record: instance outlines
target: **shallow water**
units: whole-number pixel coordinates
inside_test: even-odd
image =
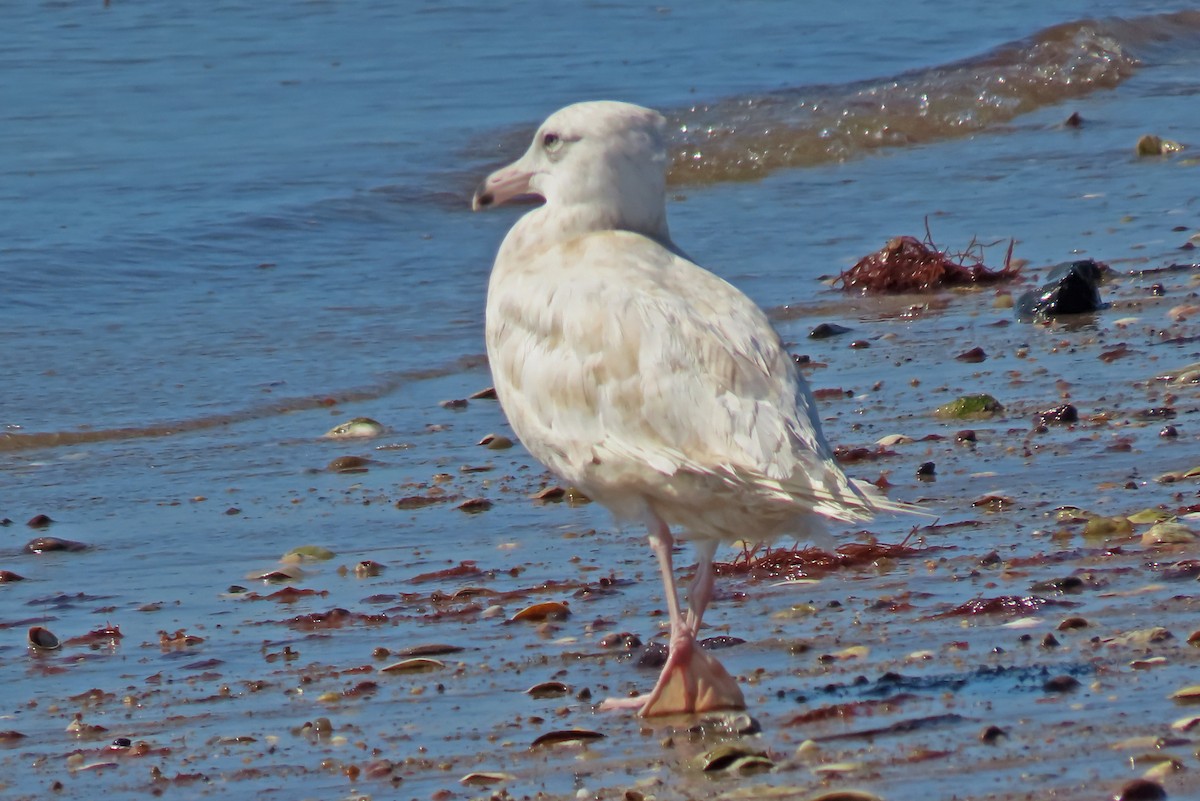
[[[1160,582],[1155,553],[1129,541],[1115,557],[1045,515],[1064,503],[1107,514],[1192,504],[1196,485],[1158,485],[1153,476],[1197,463],[1195,386],[1160,389],[1152,374],[1200,359],[1193,323],[1170,324],[1167,310],[1196,300],[1192,271],[1124,280],[1105,294],[1119,304],[1079,330],[1018,325],[985,294],[950,294],[916,317],[894,313],[929,299],[849,300],[820,283],[898,234],[931,234],[954,251],[976,238],[997,264],[1010,237],[1034,269],[1086,253],[1124,271],[1193,261],[1180,247],[1198,230],[1196,169],[1183,158],[1136,160],[1132,143],[1147,130],[1198,146],[1196,18],[1166,4],[886,4],[817,12],[770,2],[667,9],[623,3],[578,7],[302,3],[283,17],[259,4],[215,3],[191,10],[115,1],[110,7],[47,3],[9,11],[0,64],[22,79],[0,86],[0,278],[5,288],[0,454],[0,566],[28,579],[0,587],[0,677],[7,686],[0,727],[26,736],[0,742],[4,793],[28,798],[65,781],[67,792],[137,797],[180,773],[187,792],[243,797],[250,793],[482,795],[457,783],[470,769],[514,772],[513,794],[620,791],[644,779],[654,795],[718,795],[759,783],[818,791],[823,780],[790,756],[799,741],[932,714],[964,718],[907,738],[855,738],[826,745],[825,759],[865,763],[843,780],[893,798],[927,798],[931,781],[963,782],[959,796],[1053,788],[1064,797],[1095,797],[1139,773],[1112,744],[1130,734],[1163,735],[1185,710],[1164,699],[1193,670],[1191,583]],[[648,685],[653,676],[601,652],[594,642],[613,628],[651,635],[661,600],[640,532],[616,533],[602,510],[529,501],[547,479],[521,450],[489,452],[474,444],[506,424],[491,401],[450,412],[436,404],[488,386],[481,339],[484,284],[495,246],[521,209],[470,216],[465,198],[489,166],[521,151],[526,131],[562,103],[605,95],[655,105],[695,130],[726,130],[721,158],[679,169],[670,222],[679,244],[773,310],[786,340],[830,367],[811,371],[814,387],[852,389],[854,399],[824,402],[829,436],[836,444],[867,445],[887,433],[954,434],[928,411],[962,391],[991,391],[1010,408],[969,451],[948,441],[915,443],[853,471],[870,479],[889,469],[895,497],[922,500],[947,523],[978,519],[977,525],[918,533],[944,552],[798,587],[729,578],[712,619],[748,643],[721,653],[734,674],[757,681],[747,696],[781,770],[751,779],[707,778],[684,766],[692,745],[574,699],[534,702],[519,691],[554,676],[597,697]],[[787,726],[804,709],[862,698],[885,672],[964,676],[990,666],[1075,673],[1085,688],[1066,700],[1045,696],[1034,679],[971,678],[954,694],[930,687],[878,720]],[[1098,569],[1109,583],[1075,597],[1083,606],[1043,613],[1030,644],[995,619],[927,619],[973,597],[1026,592],[1035,580]],[[1066,32],[1110,37],[1072,63],[1104,80],[1066,82],[1025,105],[976,94]],[[230,584],[272,592],[246,576],[308,542],[337,552],[296,585],[329,593],[287,604],[225,596]],[[544,634],[432,596],[469,586],[524,593],[502,601],[508,614],[541,598],[570,599],[575,615]],[[444,672],[410,678],[368,675],[373,649],[423,642],[464,645]],[[1170,628],[1166,667],[1133,671],[1133,651],[1089,641],[1154,623]],[[25,629],[43,624],[65,640],[112,622],[127,636],[115,649],[72,646],[40,659],[25,651]],[[1068,391],[1088,422],[1040,437],[1025,455],[1031,415]],[[35,513],[55,519],[48,533],[92,544],[84,554],[23,555]],[[609,735],[586,751],[525,751],[539,732],[578,726]],[[385,437],[356,445],[317,438],[334,424],[363,414],[387,424]],[[339,607],[388,619],[311,632],[288,619]],[[79,772],[119,735],[168,751]],[[944,90],[947,114],[918,131],[902,98]],[[850,324],[871,349],[805,338],[824,319]],[[592,582],[609,575],[641,582],[574,600],[575,586],[534,590],[547,581]],[[412,577],[465,560],[496,574],[413,584]],[[403,781],[346,777],[339,766],[391,759]],[[1036,645],[1068,613],[1094,622],[1053,650]],[[1167,442],[1137,411],[1172,405],[1181,437]],[[439,472],[451,501],[401,512],[395,501],[429,492]],[[345,453],[379,460],[363,475],[319,470]],[[987,751],[974,737],[991,721],[1010,731],[1008,747]],[[982,515],[968,504],[988,492],[1013,497],[1012,510]],[[760,151],[797,165],[749,183],[724,179],[764,172]],[[74,713],[109,730],[91,741],[64,732]],[[292,733],[320,715],[333,721],[333,741]],[[164,650],[157,632],[184,629],[206,641]],[[817,655],[869,644],[867,660],[822,663]],[[336,572],[366,558],[389,568],[375,579]],[[882,521],[871,529],[884,542],[902,539],[910,521]],[[976,344],[994,357],[980,366],[949,358]],[[1096,355],[1121,340],[1136,353],[1106,365]],[[453,507],[480,495],[496,506],[472,517]],[[1017,566],[1013,559],[1061,552],[1067,561]],[[900,595],[914,608],[889,614],[873,604]],[[917,483],[916,464],[938,462],[936,483]],[[376,692],[319,701],[370,679]],[[1165,779],[1173,796],[1190,791],[1187,771]],[[1011,565],[984,569],[975,563],[993,549]],[[71,698],[94,688],[116,696],[96,703]],[[1138,21],[1089,26],[1079,20],[1114,15]],[[1192,745],[1172,748],[1194,774]],[[1086,120],[1079,130],[1058,125],[1074,110]],[[929,662],[904,662],[918,648],[935,652]],[[952,755],[917,759],[919,746]]]

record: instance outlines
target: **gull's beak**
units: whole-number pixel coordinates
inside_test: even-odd
[[[476,211],[493,206],[498,206],[518,196],[530,193],[530,180],[534,173],[523,166],[522,159],[491,174],[479,186],[472,199],[472,210]]]

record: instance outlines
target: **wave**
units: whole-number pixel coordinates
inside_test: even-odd
[[[670,180],[677,185],[754,179],[780,168],[808,166],[851,159],[882,148],[908,146],[969,135],[1006,123],[1019,115],[1113,87],[1130,77],[1142,62],[1140,53],[1194,47],[1200,37],[1200,11],[1186,11],[1127,19],[1083,20],[1057,25],[984,54],[942,66],[910,72],[895,77],[839,86],[808,87],[733,98],[667,113],[675,132]]]

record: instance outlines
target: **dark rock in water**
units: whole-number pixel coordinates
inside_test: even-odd
[[[986,353],[981,347],[976,347],[959,354],[955,358],[957,360],[969,363],[979,363],[985,361],[987,357]]]
[[[1047,282],[1040,289],[1028,291],[1020,296],[1015,305],[1018,317],[1023,320],[1073,314],[1093,312],[1103,307],[1099,291],[1099,285],[1104,267],[1091,259],[1061,264],[1050,271]]]
[[[1076,679],[1068,675],[1059,675],[1049,679],[1044,683],[1043,688],[1047,693],[1065,693],[1080,687],[1080,682]]]
[[[668,647],[662,643],[656,642],[650,642],[644,648],[637,658],[636,664],[638,668],[649,669],[660,669],[666,662],[668,654]]]
[[[1041,411],[1037,416],[1038,421],[1042,423],[1067,424],[1078,422],[1078,412],[1075,406],[1069,403],[1066,403],[1054,408]]]
[[[989,725],[980,733],[979,738],[984,744],[996,744],[1000,739],[1008,736],[1007,732],[998,726],[994,725]]]
[[[850,329],[841,325],[830,323],[820,323],[809,332],[809,337],[815,339],[823,339],[847,333]]]
[[[745,643],[744,639],[738,637],[721,635],[707,638],[698,641],[698,645],[705,650],[714,650],[732,647]]]
[[[55,537],[37,537],[26,544],[24,550],[29,553],[41,554],[51,552],[76,552],[88,550],[90,546],[84,543]]]
[[[1126,783],[1115,797],[1119,801],[1165,801],[1168,795],[1161,785],[1154,781],[1138,778]]]

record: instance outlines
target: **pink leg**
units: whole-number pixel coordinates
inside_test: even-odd
[[[714,591],[715,577],[712,566],[717,544],[716,540],[698,540],[693,543],[698,560],[697,571],[689,591],[689,611],[685,620],[695,636],[699,636],[703,615],[711,599]]]
[[[637,708],[640,716],[649,716],[704,712],[725,709],[742,709],[746,705],[737,684],[716,659],[698,647],[692,621],[698,626],[712,589],[711,553],[706,560],[701,550],[701,560],[708,566],[697,575],[698,597],[693,599],[689,620],[685,620],[680,610],[674,578],[671,551],[673,539],[665,523],[656,520],[649,533],[650,543],[659,563],[670,619],[670,639],[668,657],[654,689],[649,694],[632,698],[606,699],[600,709]]]

